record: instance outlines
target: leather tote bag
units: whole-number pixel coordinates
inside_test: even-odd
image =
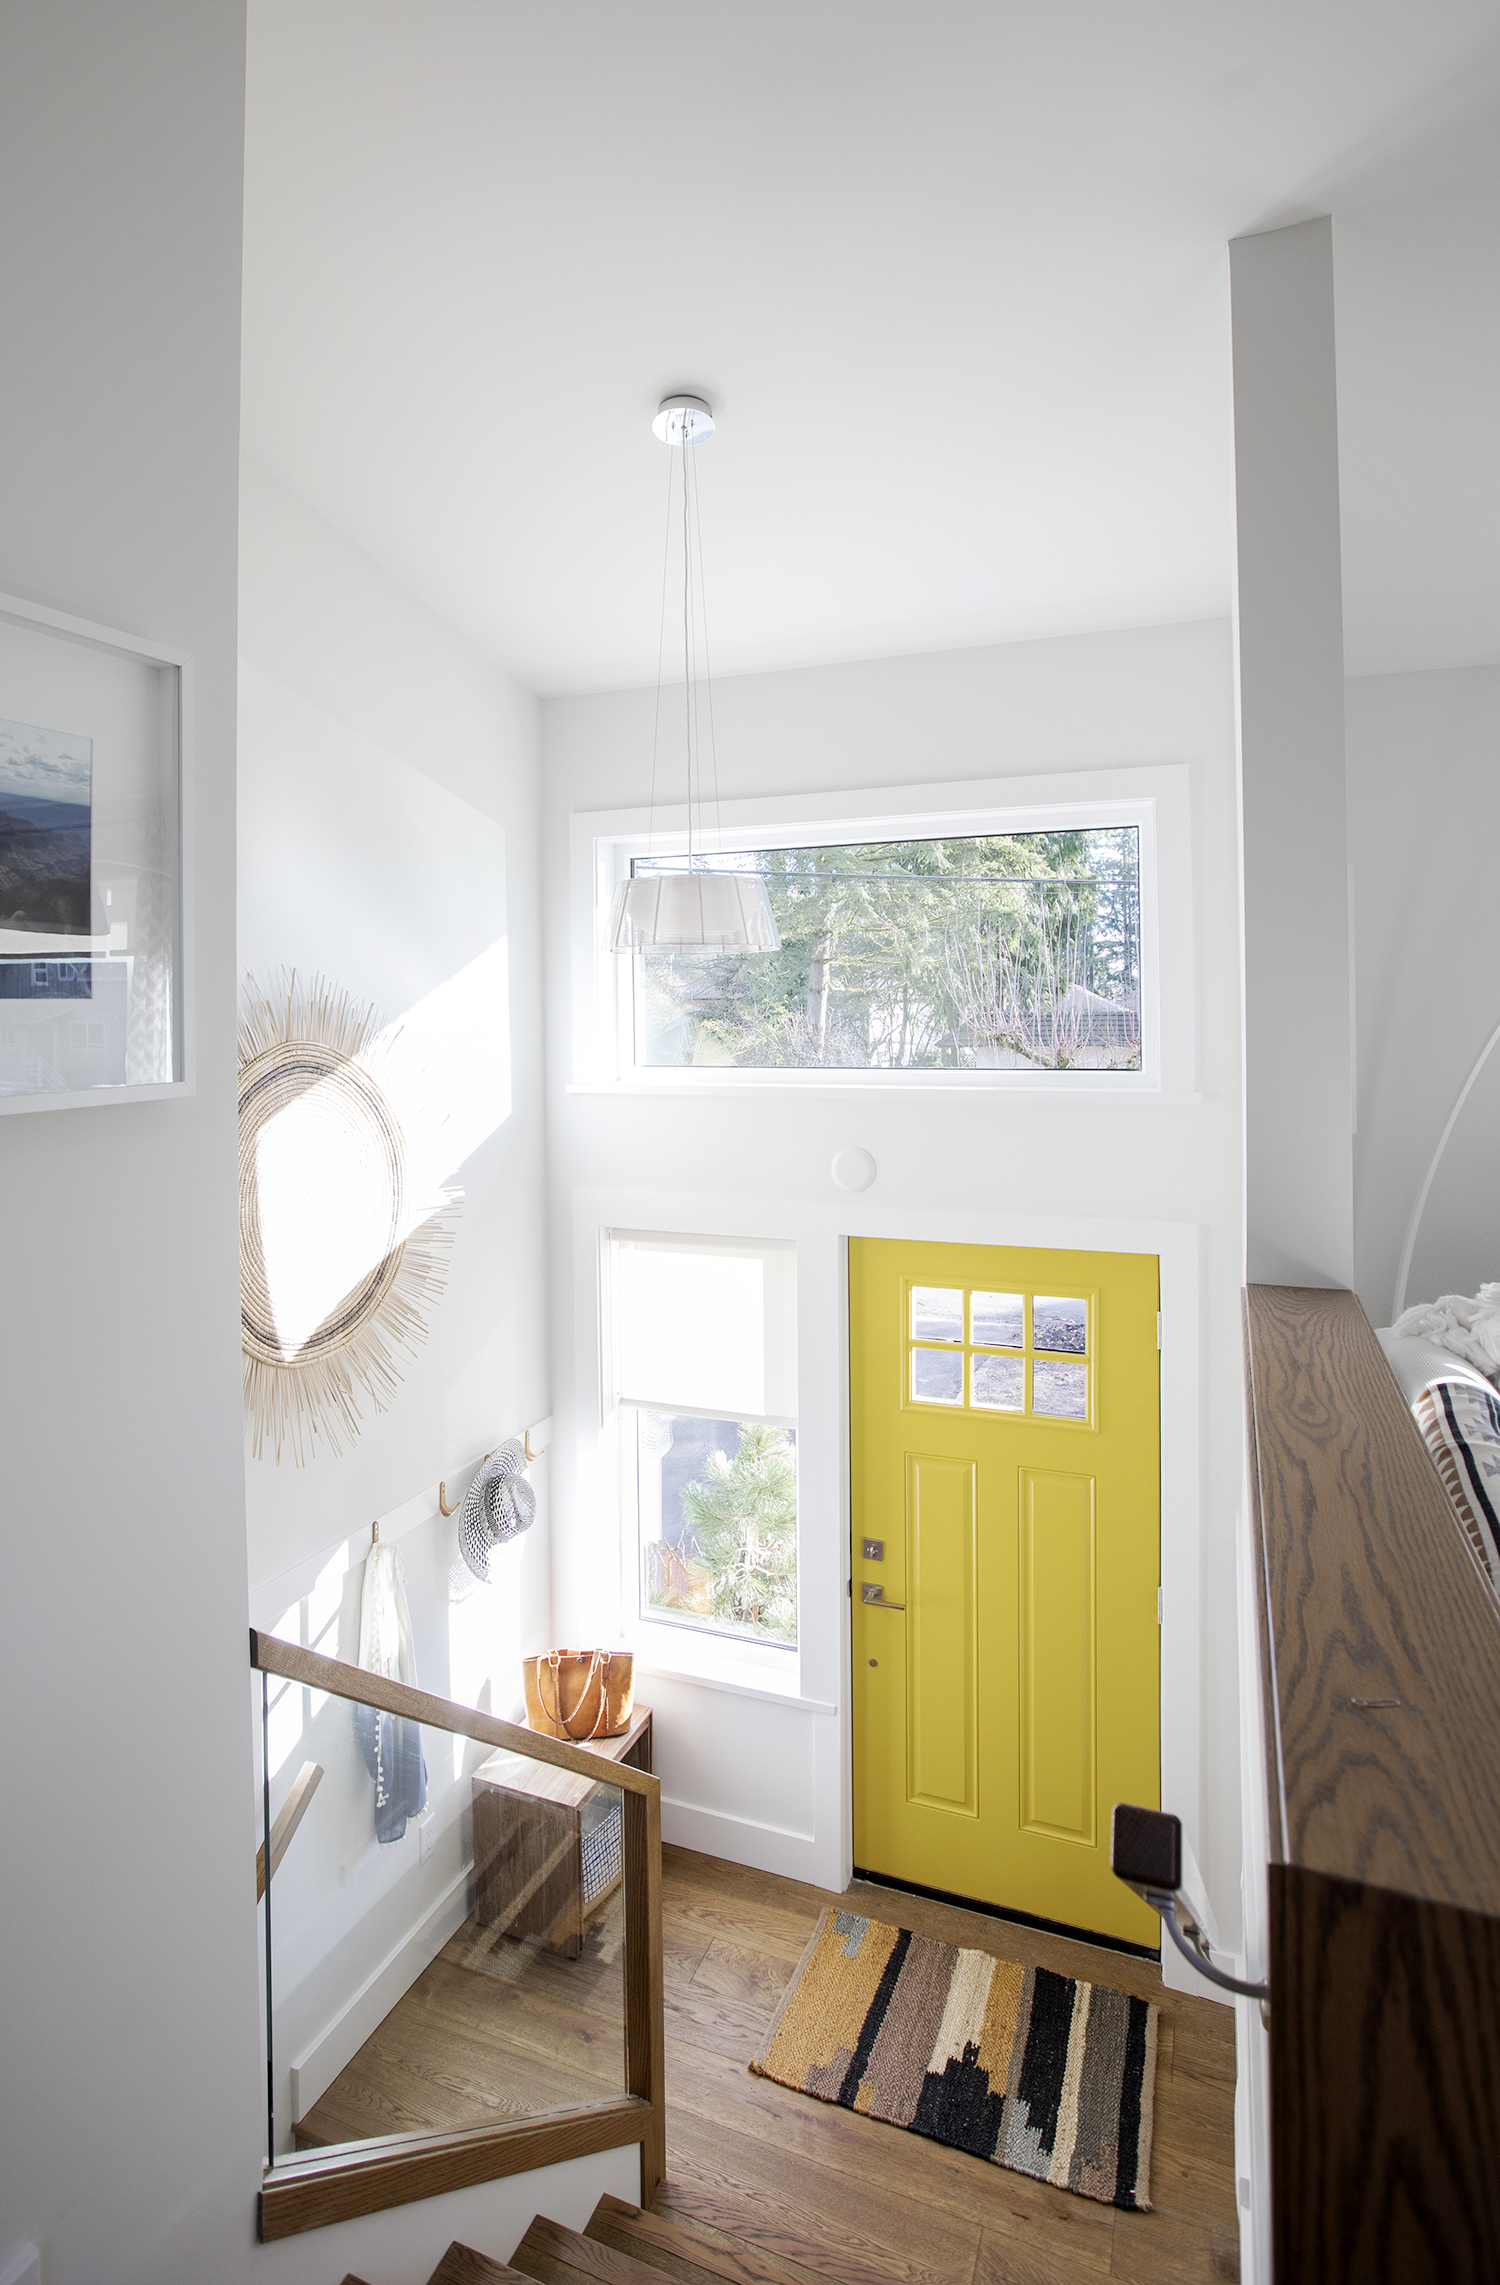
[[[528,1726],[539,1732],[579,1743],[619,1735],[628,1729],[633,1715],[633,1652],[559,1649],[523,1659],[523,1678]]]

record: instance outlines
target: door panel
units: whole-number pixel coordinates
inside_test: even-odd
[[[975,1635],[975,1473],[972,1463],[916,1454],[907,1456],[907,1632],[910,1645],[908,1691],[909,1801],[968,1815],[976,1815],[977,1729]]]
[[[1116,1799],[1159,1804],[1159,1488],[1158,1263],[1148,1256],[850,1241],[855,1860],[861,1868],[1155,1948],[1159,1922],[1107,1869],[1109,1812]]]
[[[1096,1839],[1095,1735],[1096,1669],[1094,1479],[1022,1468],[1020,1475],[1021,1532],[1020,1721],[1021,1769],[1021,1822],[1024,1829],[1093,1846]]]

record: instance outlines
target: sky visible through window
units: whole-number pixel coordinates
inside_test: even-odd
[[[732,1066],[751,1069],[1133,1071],[1141,1067],[1139,836],[1134,826],[1024,834],[729,852],[694,858],[706,870],[762,873],[783,942],[778,952],[652,949],[634,956],[636,1062],[647,1067]],[[683,869],[681,852],[635,860],[635,875]]]

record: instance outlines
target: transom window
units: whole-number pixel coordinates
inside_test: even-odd
[[[777,951],[656,947],[631,959],[634,1060],[637,1067],[923,1071],[1138,1072],[1142,1066],[1139,829],[1133,825],[1042,832],[730,851],[694,858],[701,869],[762,875],[782,941]],[[634,858],[635,877],[682,870],[683,852]]]
[[[907,1401],[913,1404],[1086,1423],[1091,1419],[1091,1296],[912,1285],[909,1290]]]

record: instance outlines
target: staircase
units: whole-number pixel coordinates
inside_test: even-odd
[[[427,2281],[427,2285],[663,2285],[663,2279],[674,2285],[814,2285],[813,2262],[783,2262],[725,2230],[682,2215],[645,2211],[605,2194],[583,2233],[538,2215],[506,2265],[455,2241]],[[351,2274],[342,2285],[364,2285]]]

